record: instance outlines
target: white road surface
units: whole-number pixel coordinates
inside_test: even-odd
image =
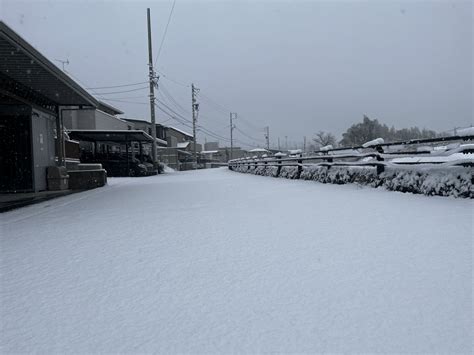
[[[224,169],[175,173],[145,178],[114,178],[106,187],[49,201],[33,206],[1,214],[0,275],[0,352],[78,353],[91,352],[227,353],[232,352],[382,352],[468,353],[472,351],[472,330],[473,202],[465,199],[418,196],[350,185],[340,186],[235,173]]]

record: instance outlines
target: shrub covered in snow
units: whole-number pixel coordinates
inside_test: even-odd
[[[474,198],[474,192],[472,186],[472,169],[460,167],[449,167],[442,169],[414,169],[410,170],[405,168],[388,168],[381,176],[382,183],[384,187],[390,190],[405,192],[420,193],[427,195],[449,196]]]
[[[377,174],[376,167],[366,166],[329,166],[316,164],[304,166],[300,175],[300,179],[317,181],[323,183],[341,184],[354,183],[375,187],[383,187],[389,190],[429,195],[448,196],[470,198],[474,197],[472,168],[459,166],[443,167],[434,166],[428,167],[412,166],[408,167],[396,166],[387,166],[383,173]],[[298,179],[298,166],[282,166],[278,174],[278,166],[270,166],[249,167],[245,166],[234,168],[235,171],[248,172],[259,175],[294,179]]]
[[[294,166],[283,166],[281,169],[280,174],[279,176],[284,178],[295,179],[298,177],[298,167]]]

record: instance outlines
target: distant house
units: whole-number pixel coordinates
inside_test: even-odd
[[[244,157],[247,155],[247,152],[240,147],[233,147],[232,150],[232,155],[231,152],[231,148],[229,147],[223,147],[218,149],[220,152],[220,161],[224,163],[228,162],[231,159],[236,159]]]
[[[193,163],[194,159],[193,155],[194,149],[193,135],[183,130],[170,126],[165,126],[161,124],[156,124],[156,129],[157,137],[160,141],[158,148],[158,159],[169,166],[176,170],[186,170],[194,167]],[[125,118],[124,120],[130,124],[133,124],[134,129],[139,129],[144,131],[151,135],[152,126],[150,122],[141,119]],[[200,152],[202,148],[201,144],[196,144],[196,151]]]
[[[140,119],[126,118],[123,119],[133,125],[135,129],[142,130],[146,132],[150,135],[152,135],[152,127],[151,122]],[[166,141],[166,132],[165,129],[168,128],[160,124],[156,124],[156,134],[157,138],[161,140]],[[166,144],[163,146],[167,146],[167,142]],[[161,147],[164,144],[160,144]]]
[[[204,145],[204,151],[218,150],[219,148],[219,142],[206,142]]]

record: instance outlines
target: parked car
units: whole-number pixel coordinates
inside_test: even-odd
[[[131,158],[127,163],[127,159],[125,157],[118,155],[106,157],[107,156],[83,156],[80,160],[84,163],[100,163],[107,172],[107,175],[111,177],[139,176],[145,176],[150,175],[148,166],[140,162],[137,158]]]

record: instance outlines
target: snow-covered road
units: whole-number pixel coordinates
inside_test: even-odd
[[[471,352],[472,330],[473,202],[468,200],[411,195],[349,185],[341,186],[233,173],[225,169],[170,174],[144,178],[115,178],[104,188],[65,197],[0,215],[1,227],[0,352],[163,352],[348,352]]]

